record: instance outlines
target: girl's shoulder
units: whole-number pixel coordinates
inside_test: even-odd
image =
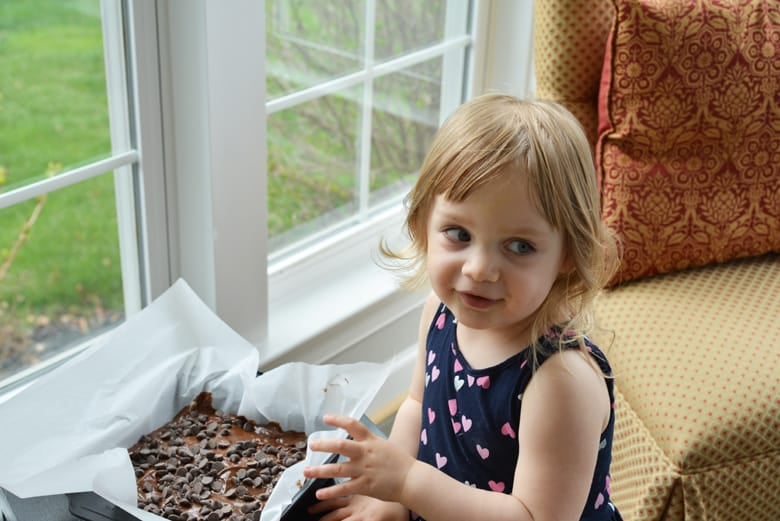
[[[432,291],[430,291],[424,302],[420,318],[420,328],[427,330],[434,320],[437,315],[444,307],[438,296]]]
[[[612,376],[612,371],[606,355],[590,337],[584,334],[580,335],[567,334],[561,326],[553,326],[547,333],[538,339],[536,343],[538,354],[538,365],[540,365],[549,358],[559,352],[574,352],[578,353],[586,360],[595,365],[602,376]]]
[[[604,428],[609,418],[612,399],[610,389],[610,369],[603,354],[597,347],[587,344],[585,349],[573,348],[560,350],[547,357],[544,363],[539,366],[530,381],[526,394],[529,398],[536,396],[551,410],[559,406],[571,412],[570,406],[587,416],[593,414],[602,419],[601,423]],[[575,418],[580,415],[573,415],[569,418]]]

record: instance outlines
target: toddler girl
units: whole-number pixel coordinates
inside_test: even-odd
[[[541,101],[523,101],[507,95],[488,94],[465,103],[439,128],[410,197],[406,224],[412,242],[405,252],[382,251],[406,270],[410,287],[429,281],[432,291],[424,306],[420,324],[418,355],[408,396],[400,407],[388,440],[373,435],[358,420],[326,414],[325,423],[346,430],[352,439],[313,441],[310,449],[344,455],[340,462],[306,468],[306,477],[350,478],[318,491],[313,513],[324,513],[323,521],[343,519],[508,520],[516,521],[619,520],[620,516],[611,501],[609,469],[615,417],[612,374],[604,353],[585,335],[592,327],[591,304],[614,272],[617,262],[614,240],[600,219],[599,196],[590,146],[577,120],[561,106]]]

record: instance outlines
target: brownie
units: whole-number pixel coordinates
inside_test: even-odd
[[[188,406],[177,413],[173,420],[150,433],[142,436],[129,450],[138,486],[138,507],[172,521],[251,521],[258,520],[273,488],[284,470],[305,458],[307,435],[302,432],[282,430],[278,423],[259,424],[243,416],[230,414],[214,409],[210,392],[203,392]]]

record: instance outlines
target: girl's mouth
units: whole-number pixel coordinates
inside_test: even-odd
[[[480,296],[474,294],[462,292],[458,292],[459,297],[462,303],[468,307],[476,309],[483,310],[488,308],[494,305],[498,301]]]

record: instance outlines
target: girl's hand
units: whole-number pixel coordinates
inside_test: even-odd
[[[350,478],[337,484],[317,491],[317,499],[324,500],[359,494],[369,496],[386,501],[398,502],[404,487],[407,474],[414,463],[415,459],[392,443],[375,435],[364,425],[352,418],[340,415],[324,415],[323,420],[325,424],[344,429],[353,439],[323,439],[315,440],[310,443],[310,449],[315,451],[339,454],[349,459],[319,466],[306,467],[303,474],[307,478]]]
[[[318,502],[308,509],[310,514],[327,513],[320,518],[320,521],[408,521],[409,517],[408,510],[398,503],[391,503],[378,500],[367,496],[357,495],[347,497],[337,498]]]

